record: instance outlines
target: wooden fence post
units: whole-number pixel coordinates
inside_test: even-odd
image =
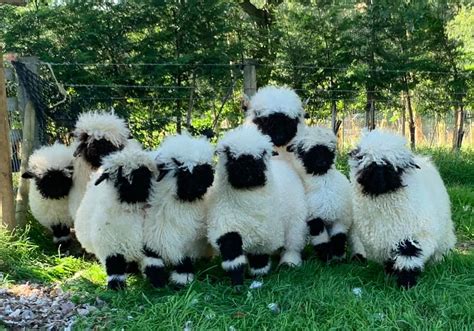
[[[4,72],[2,48],[0,46],[0,210],[1,224],[11,231],[16,227],[14,208],[12,174],[11,161],[11,156],[9,138],[9,129],[7,103],[5,77]]]
[[[250,98],[256,93],[257,89],[256,69],[255,65],[255,61],[252,59],[246,59],[244,62],[244,94],[249,98]]]
[[[25,101],[25,107],[23,112],[24,116],[22,134],[21,159],[20,174],[26,173],[29,158],[32,153],[35,146],[36,137],[38,137],[38,135],[34,133],[37,131],[36,116],[35,110],[32,102],[22,84],[19,85],[21,95]],[[24,227],[27,222],[28,200],[29,184],[29,180],[26,180],[20,177],[16,200],[16,215],[17,225],[20,227]],[[29,69],[35,73],[37,73],[38,63],[38,58],[34,57],[20,59],[20,61],[25,63]]]

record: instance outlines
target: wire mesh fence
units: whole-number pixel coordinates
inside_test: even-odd
[[[14,69],[17,79],[9,79],[8,92],[11,102],[9,117],[11,131],[12,163],[14,170],[18,170],[21,161],[19,157],[21,145],[22,109],[18,91],[21,86],[34,105],[38,127],[38,139],[42,145],[58,140],[68,142],[77,117],[82,112],[92,110],[113,110],[120,116],[126,118],[133,135],[147,147],[155,147],[164,135],[185,129],[194,134],[204,134],[210,137],[241,123],[244,117],[242,98],[244,84],[243,63],[187,65],[172,63],[114,63],[95,64],[91,63],[39,63],[38,72],[32,72],[23,62],[13,62],[8,66]],[[366,91],[361,89],[324,89],[317,86],[309,88],[307,83],[305,87],[295,89],[306,103],[305,109],[308,114],[307,123],[331,127],[331,109],[335,106],[340,126],[338,135],[340,148],[347,148],[355,143],[366,124],[365,105]],[[457,102],[433,93],[429,102],[436,103],[445,111],[415,116],[417,145],[434,147],[451,146],[455,128],[453,110]],[[375,121],[376,126],[409,135],[408,120],[402,121],[404,105],[399,91],[386,89],[376,93],[374,100],[377,106]],[[464,145],[474,146],[474,127],[471,110],[466,108]],[[300,66],[298,69],[316,70],[321,68]],[[419,95],[412,95],[414,102],[418,102]],[[270,74],[267,79],[273,81]]]

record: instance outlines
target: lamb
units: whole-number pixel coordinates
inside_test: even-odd
[[[73,225],[73,221],[68,212],[68,197],[72,185],[73,167],[73,152],[72,148],[59,143],[55,143],[50,146],[44,146],[37,150],[30,156],[27,170],[21,177],[28,179],[35,179],[30,183],[29,196],[29,203],[32,214],[43,226],[49,229],[53,232],[53,239],[54,243],[63,247],[67,247],[71,242],[71,235],[70,230]]]
[[[270,255],[284,248],[280,264],[299,266],[301,262],[301,252],[305,246],[306,234],[306,222],[307,211],[304,196],[304,188],[298,176],[285,161],[278,160],[271,157],[273,147],[270,137],[262,134],[255,126],[242,126],[225,134],[218,144],[217,150],[219,157],[216,172],[216,180],[210,191],[208,206],[208,239],[211,245],[222,254],[222,268],[229,273],[233,285],[243,285],[244,268],[248,258],[251,276],[266,275],[270,270]]]
[[[214,175],[212,166],[214,150],[212,146],[206,138],[194,138],[187,134],[166,137],[157,152],[156,161],[158,165],[159,173],[158,181],[153,184],[153,194],[150,202],[151,206],[150,217],[145,221],[144,236],[144,250],[146,257],[143,267],[143,271],[154,287],[163,287],[166,281],[165,266],[170,265],[172,269],[169,279],[174,286],[184,286],[194,280],[193,262],[197,259],[204,256],[207,251],[206,222],[206,192],[213,182]]]
[[[441,177],[429,158],[415,155],[407,148],[405,138],[388,132],[375,130],[364,135],[357,147],[350,154],[350,174],[353,190],[353,203],[354,221],[350,236],[353,248],[353,257],[357,259],[368,259],[384,264],[386,273],[396,275],[398,286],[406,288],[416,285],[418,277],[428,261],[438,261],[454,246],[456,241],[451,214],[449,197]]]
[[[262,88],[250,99],[247,110],[246,123],[248,124],[252,123],[256,125],[262,133],[270,136],[272,142],[276,148],[276,152],[281,154],[282,159],[286,157],[286,151],[284,147],[294,138],[298,130],[304,127],[304,114],[302,102],[297,94],[292,89],[284,87],[267,86]]]
[[[74,155],[74,164],[73,185],[71,189],[69,201],[69,211],[74,220],[78,208],[85,193],[87,184],[92,174],[95,173],[102,163],[102,158],[114,152],[122,149],[127,143],[127,139],[129,135],[129,131],[124,120],[117,117],[114,113],[98,112],[88,112],[80,115],[76,125],[74,133],[77,145]]]
[[[148,202],[151,191],[152,183],[157,177],[157,170],[153,160],[147,152],[132,148],[124,148],[123,150],[109,155],[103,158],[101,169],[92,176],[78,210],[75,222],[76,236],[86,251],[95,255],[105,267],[107,275],[108,287],[113,290],[125,288],[126,273],[131,265],[140,266],[145,258],[143,251],[143,228],[145,220],[149,215],[149,207]]]
[[[288,146],[287,150],[293,154],[292,163],[302,179],[306,190],[306,200],[309,213],[307,222],[311,238],[311,242],[318,257],[323,261],[327,261],[333,258],[338,259],[344,258],[348,231],[352,224],[352,205],[351,186],[349,180],[335,168],[336,147],[337,139],[332,130],[320,127],[307,127],[299,131],[297,135]]]

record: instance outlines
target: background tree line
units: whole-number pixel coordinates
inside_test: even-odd
[[[4,43],[5,51],[37,56],[44,62],[57,63],[52,68],[75,102],[68,111],[73,115],[82,110],[111,107],[128,118],[134,135],[148,145],[156,144],[162,132],[180,131],[185,126],[192,131],[214,131],[239,124],[242,114],[238,93],[242,88],[242,63],[248,58],[256,60],[259,87],[269,83],[290,85],[308,102],[307,110],[312,118],[332,117],[334,130],[338,128],[338,120],[347,112],[365,113],[367,127],[375,126],[375,112],[388,112],[395,118],[406,118],[411,142],[415,147],[415,113],[455,117],[454,149],[461,147],[465,114],[474,107],[474,8],[471,1],[451,0],[363,0],[356,1],[302,0],[156,0],[130,1],[42,1],[36,0],[24,8],[0,6],[0,38]]]

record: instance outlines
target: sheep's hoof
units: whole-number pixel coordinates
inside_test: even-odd
[[[367,261],[366,257],[359,253],[356,254],[355,254],[351,257],[351,261],[356,262],[362,263],[366,263]]]
[[[299,252],[284,252],[283,256],[282,256],[279,264],[281,265],[285,265],[291,267],[297,267],[301,265],[302,264],[302,260],[301,255]]]
[[[420,269],[414,269],[412,270],[402,270],[397,272],[397,284],[400,288],[407,289],[414,287],[417,283],[417,278],[420,273]]]
[[[115,291],[124,290],[126,287],[126,283],[123,281],[115,279],[113,279],[108,282],[108,289]]]
[[[233,289],[235,293],[243,293],[245,289],[244,285],[242,284],[237,285],[233,284]]]

